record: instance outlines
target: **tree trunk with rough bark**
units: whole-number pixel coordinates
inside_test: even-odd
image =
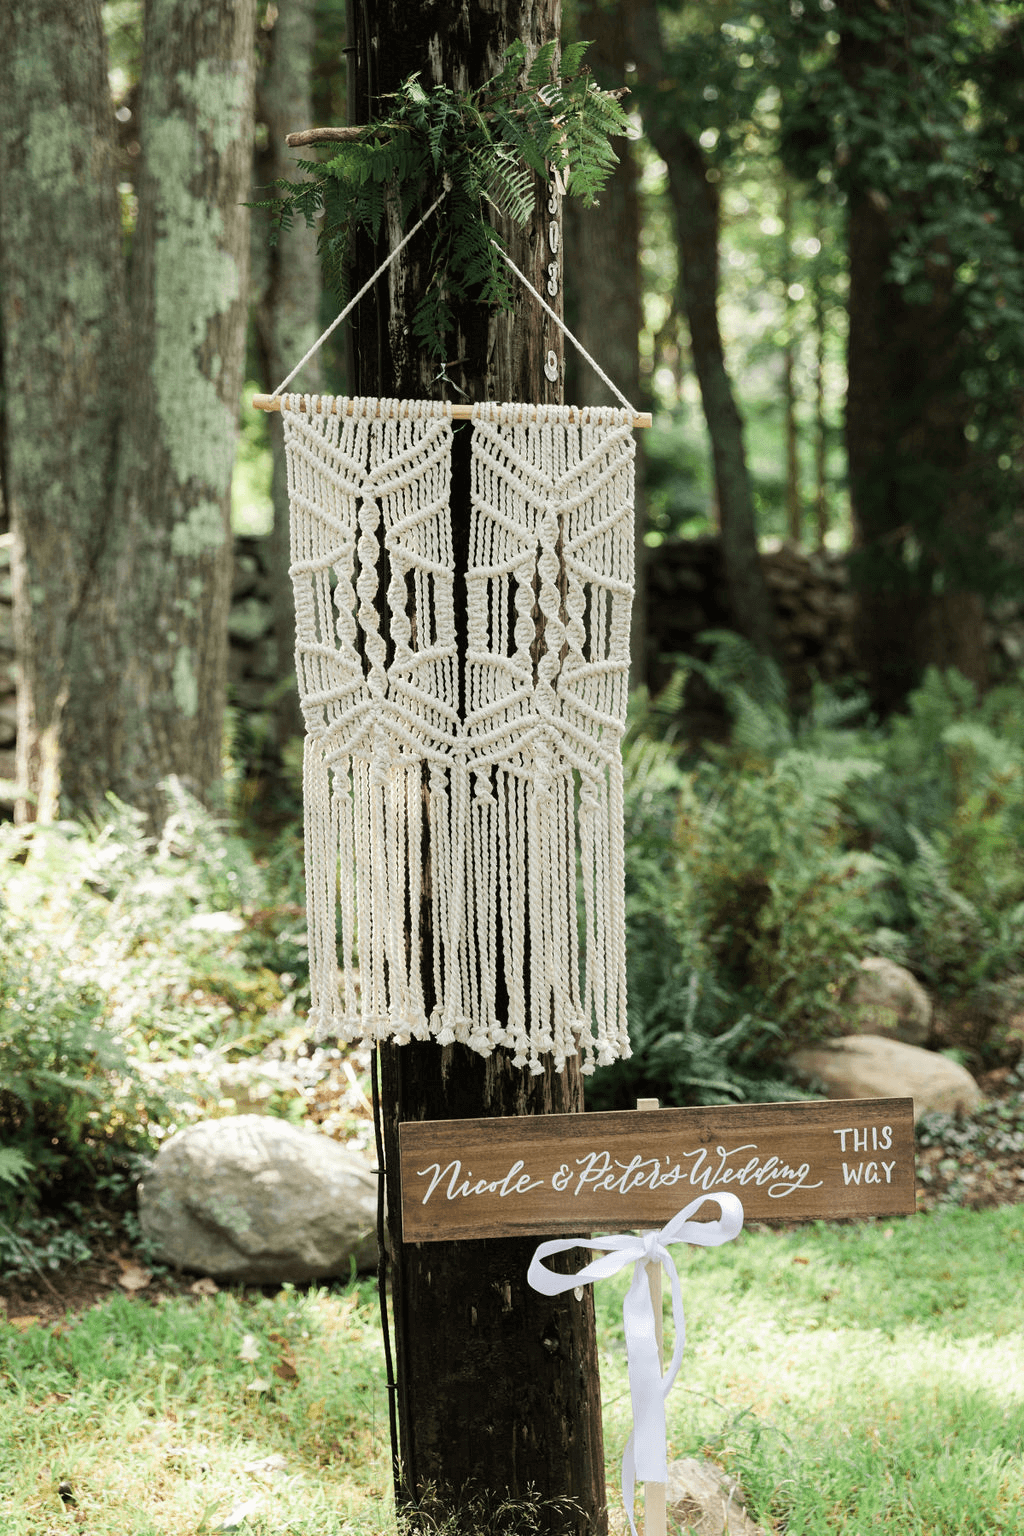
[[[490,1531],[523,1529],[523,1504],[539,1500],[537,1531],[593,1536],[606,1531],[600,1397],[592,1297],[543,1298],[526,1284],[533,1241],[505,1240],[403,1246],[398,1193],[398,1125],[405,1120],[582,1110],[582,1084],[576,1064],[535,1077],[515,1067],[507,1050],[484,1059],[462,1046],[413,1042],[381,1051],[403,1486],[399,1495],[411,1509],[454,1518],[459,1529]],[[398,0],[354,4],[356,121],[381,113],[381,96],[418,69],[426,87],[440,81],[459,90],[478,85],[497,71],[507,44],[521,36],[531,56],[559,28],[558,2],[437,0],[412,12]],[[552,351],[561,360],[560,333],[531,295],[522,292],[512,318],[464,305],[446,370],[466,397],[558,403],[562,383],[546,380],[542,365]],[[425,230],[355,312],[355,392],[394,397],[438,397],[437,364],[417,351],[408,332],[432,232]],[[553,255],[550,247],[548,189],[540,186],[535,223],[510,241],[511,259],[546,293]],[[469,424],[456,428],[451,505],[457,564],[467,560],[469,524]],[[352,279],[363,281],[381,256],[364,248]]]
[[[619,161],[603,190],[598,207],[586,210],[572,200],[567,206],[565,251],[567,278],[574,300],[574,330],[582,344],[637,409],[648,408],[641,396],[638,338],[642,322],[639,264],[640,221],[637,162],[628,140],[615,143]],[[617,89],[626,82],[625,65],[630,58],[628,26],[623,6],[610,7],[598,0],[582,0],[576,15],[576,33],[593,41],[585,59],[602,89]],[[635,585],[630,638],[632,688],[646,681],[646,601],[643,487],[643,433],[637,439],[635,530]],[[567,375],[580,381],[569,398],[583,405],[616,405],[621,404],[586,363],[574,356],[567,353]]]
[[[254,321],[262,385],[268,393],[279,385],[319,334],[320,275],[314,242],[303,225],[280,231],[275,245],[269,243],[269,213],[258,211],[252,222]],[[265,141],[254,156],[254,180],[258,189],[265,189],[281,178],[296,180],[298,151],[286,148],[286,134],[313,123],[312,74],[315,25],[313,0],[288,0],[267,23],[261,40],[262,66],[257,79],[256,119],[265,127]],[[290,578],[289,511],[283,428],[279,414],[267,415],[272,454],[273,525],[270,540],[270,568],[278,683],[274,706],[275,732],[279,746],[303,731],[303,722],[296,686],[283,687],[289,676],[294,680],[294,600]],[[321,389],[321,360],[314,356],[289,387],[317,394]],[[270,195],[264,190],[258,190],[257,198]]]
[[[851,567],[858,599],[857,650],[876,704],[885,711],[900,706],[928,664],[956,668],[983,688],[987,680],[983,598],[958,583],[956,552],[984,538],[985,514],[974,480],[971,447],[964,433],[971,407],[959,375],[958,336],[964,323],[951,298],[951,272],[944,251],[935,250],[931,302],[911,303],[890,274],[898,235],[888,197],[869,184],[854,184],[848,201],[849,321],[846,433],[856,552]],[[913,35],[930,25],[927,6],[905,6],[906,26],[883,44],[855,24],[858,8],[870,16],[871,0],[851,0],[842,19],[840,58],[846,80],[869,113],[871,95],[887,77],[910,69]],[[914,209],[902,208],[898,216],[913,219]]]
[[[774,615],[758,552],[756,526],[743,437],[743,426],[728,374],[718,320],[719,252],[719,199],[699,146],[682,126],[660,86],[664,72],[665,51],[655,0],[639,0],[630,10],[633,50],[638,69],[640,103],[648,136],[668,168],[669,191],[679,250],[681,288],[690,332],[691,344],[712,450],[725,578],[735,627],[766,655],[774,651],[776,643]]]
[[[59,807],[92,808],[111,790],[156,821],[165,807],[158,783],[174,774],[200,795],[220,781],[231,563],[229,509],[247,300],[247,196],[250,171],[255,0],[210,8],[195,0],[150,0],[145,9],[137,218],[125,298],[106,56],[99,5],[68,0],[3,0],[1,278],[3,290],[4,466],[14,541],[15,603],[19,664],[19,776],[27,791],[20,814],[55,815]]]
[[[4,496],[11,527],[15,639],[18,662],[18,781],[26,791],[17,808],[20,819],[57,816],[67,717],[70,709],[80,617],[91,596],[94,557],[109,533],[128,329],[115,163],[114,122],[106,76],[102,16],[98,0],[1,0],[0,13],[0,286],[3,397],[0,412]]]

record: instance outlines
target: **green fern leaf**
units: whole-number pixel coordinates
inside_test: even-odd
[[[552,40],[542,46],[528,72],[527,82],[530,89],[534,91],[538,91],[553,80],[555,72],[556,55],[558,47],[558,40]]]

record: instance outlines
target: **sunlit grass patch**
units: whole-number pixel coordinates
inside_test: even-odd
[[[0,1531],[6,1536],[34,1536],[69,1526],[57,1485],[66,1480],[88,1530],[98,1536],[199,1536],[246,1508],[248,1531],[290,1531],[302,1536],[387,1529],[392,1522],[386,1390],[381,1376],[376,1297],[366,1286],[344,1292],[284,1290],[272,1299],[251,1293],[148,1305],[119,1297],[55,1329],[5,1330],[0,1407]]]
[[[814,1227],[786,1233],[748,1232],[727,1248],[677,1251],[687,1317],[687,1349],[668,1407],[670,1456],[708,1455],[740,1480],[752,1514],[787,1536],[862,1536],[882,1530],[902,1536],[1020,1536],[1024,1531],[1024,1335],[1019,1302],[1024,1274],[1024,1212],[1018,1207],[983,1213],[960,1212],[861,1227]],[[619,1452],[631,1425],[620,1317],[622,1280],[598,1288],[606,1441],[610,1457]],[[617,1467],[609,1467],[610,1488],[617,1487]]]
[[[813,1226],[790,1232],[748,1231],[727,1247],[705,1251],[677,1248],[689,1334],[682,1369],[668,1403],[670,1457],[708,1456],[739,1479],[751,1513],[782,1536],[1024,1536],[1024,1332],[1018,1311],[1024,1272],[1024,1210],[1019,1207],[845,1227]],[[344,1290],[244,1292],[153,1303],[120,1296],[55,1328],[0,1326],[0,1536],[50,1536],[68,1531],[76,1514],[91,1536],[212,1536],[227,1523],[252,1536],[376,1536],[395,1531],[383,1359],[375,1294],[364,1283]],[[631,1425],[620,1309],[626,1274],[596,1287],[609,1500],[619,1502],[619,1458]],[[65,1509],[57,1487],[65,1479],[77,1503]]]

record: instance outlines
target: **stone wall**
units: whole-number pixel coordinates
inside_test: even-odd
[[[805,553],[784,545],[762,556],[766,578],[774,603],[781,640],[782,660],[792,689],[798,697],[805,694],[814,675],[829,683],[857,671],[852,629],[854,606],[844,556],[830,553]],[[688,541],[669,541],[648,552],[648,583],[649,681],[655,688],[671,674],[670,655],[708,656],[708,649],[697,638],[703,630],[731,627],[720,546],[713,537]],[[1019,598],[1000,598],[990,605],[985,629],[989,664],[993,682],[1012,677],[1024,664],[1024,594]]]
[[[853,600],[842,555],[802,553],[785,546],[763,555],[765,572],[778,617],[784,665],[796,696],[806,693],[813,674],[830,683],[857,670],[852,635]],[[648,552],[649,683],[656,688],[671,675],[673,655],[709,655],[697,638],[705,630],[731,627],[718,541],[708,538],[689,541],[670,541]],[[247,721],[249,741],[270,740],[270,715],[282,670],[273,633],[267,539],[242,538],[237,541],[230,635],[231,700]],[[0,535],[0,780],[13,780],[16,729],[13,632],[11,609],[10,534]],[[1018,599],[1001,598],[990,606],[986,635],[992,676],[996,680],[1011,676],[1024,665],[1024,594]],[[710,691],[697,683],[690,700],[695,730],[718,734],[722,727],[721,710]]]

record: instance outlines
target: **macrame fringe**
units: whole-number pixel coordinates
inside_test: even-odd
[[[298,681],[306,725],[304,780],[308,922],[313,1018],[319,1032],[343,1039],[459,1041],[486,1055],[502,1045],[534,1073],[579,1053],[584,1071],[630,1054],[626,1024],[623,794],[620,743],[625,716],[633,553],[631,412],[553,408],[483,405],[473,412],[471,547],[466,582],[466,650],[461,672],[456,638],[454,565],[449,504],[452,435],[449,406],[430,402],[347,400],[343,412],[324,410],[316,397],[286,396],[282,401],[288,461]],[[424,962],[430,969],[431,1007],[424,996]]]

